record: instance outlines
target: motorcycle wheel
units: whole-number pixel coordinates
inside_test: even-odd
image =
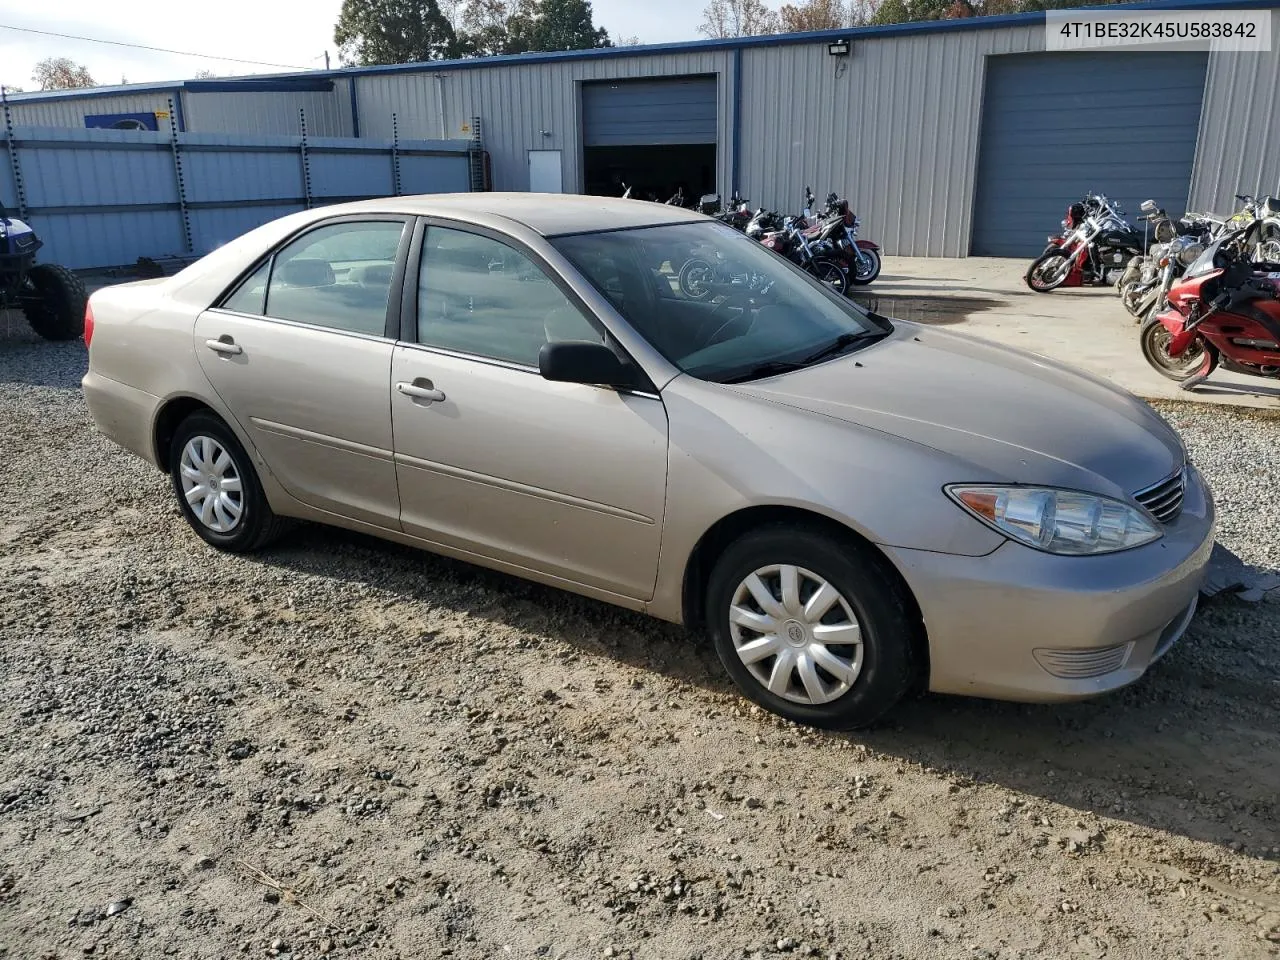
[[[1030,289],[1035,292],[1047,293],[1062,285],[1071,272],[1071,259],[1063,254],[1060,247],[1036,259],[1025,274],[1024,279]]]
[[[678,282],[681,293],[687,298],[693,300],[702,300],[709,296],[711,292],[710,280],[712,272],[711,264],[705,260],[697,259],[691,259],[683,265],[678,276]]]
[[[877,250],[861,250],[861,255],[852,260],[852,268],[849,279],[852,284],[861,285],[866,285],[874,281],[880,274],[882,265],[881,258]]]
[[[1207,375],[1217,366],[1217,353],[1199,337],[1179,356],[1170,356],[1168,349],[1172,336],[1160,322],[1150,322],[1143,329],[1141,335],[1141,346],[1144,357],[1157,372],[1170,379],[1179,382],[1185,381],[1197,374]]]
[[[833,260],[822,258],[816,258],[809,266],[809,270],[817,279],[827,284],[837,293],[843,296],[847,293],[849,282],[849,275],[841,265]]]

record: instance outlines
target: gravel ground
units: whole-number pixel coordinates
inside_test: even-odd
[[[834,736],[789,725],[748,706],[731,691],[707,645],[665,625],[542,587],[349,534],[307,526],[255,558],[226,557],[206,548],[182,522],[163,477],[93,433],[78,388],[84,348],[37,342],[17,320],[0,321],[0,729],[0,956],[492,958],[861,958],[1274,957],[1280,954],[1280,603],[1221,597],[1201,609],[1186,640],[1136,687],[1092,703],[1047,708],[928,696],[906,704],[876,731]],[[1252,564],[1279,569],[1280,421],[1218,408],[1161,406],[1188,441],[1222,504],[1221,541]]]

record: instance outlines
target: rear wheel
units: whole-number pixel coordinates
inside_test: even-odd
[[[1072,266],[1072,258],[1064,253],[1060,247],[1044,254],[1032,263],[1024,278],[1029,288],[1033,291],[1047,293],[1062,285],[1070,274]]]
[[[1177,356],[1171,356],[1168,350],[1173,336],[1162,324],[1157,321],[1147,323],[1141,334],[1141,346],[1144,356],[1153,369],[1169,379],[1181,382],[1197,375],[1206,376],[1216,367],[1217,359],[1216,353],[1199,337],[1185,350]]]
[[[828,285],[838,294],[843,295],[848,291],[849,275],[839,263],[833,260],[825,258],[815,258],[809,266],[809,271],[822,282]]]
[[[714,566],[708,587],[706,616],[715,648],[728,673],[746,696],[770,711],[799,723],[842,730],[871,724],[894,706],[908,691],[920,672],[918,626],[910,612],[911,606],[899,582],[884,569],[883,562],[858,545],[793,525],[775,524],[746,535],[728,547]]]
[[[852,270],[850,278],[851,283],[858,285],[865,285],[874,281],[880,274],[882,265],[881,258],[877,250],[863,249],[852,261]]]
[[[179,426],[172,439],[169,453],[170,475],[181,512],[193,529],[210,545],[229,552],[249,552],[265,546],[283,530],[284,523],[271,510],[248,455],[233,433],[221,419],[209,412],[201,411],[188,416]]]
[[[84,285],[80,278],[66,267],[54,264],[38,264],[30,268],[20,299],[23,311],[33,331],[42,338],[53,341],[64,341],[77,339],[83,335],[87,297]]]

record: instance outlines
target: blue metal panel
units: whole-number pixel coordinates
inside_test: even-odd
[[[217,201],[258,200],[286,197],[295,198],[304,196],[300,155],[296,152],[258,152],[246,147],[221,151],[185,151],[183,158],[188,203]]]
[[[15,129],[28,204],[31,208],[118,205],[178,201],[171,155],[164,151],[169,139],[162,134],[137,131],[94,130],[66,130],[19,127]]]
[[[141,257],[181,256],[187,249],[171,139],[164,133],[94,129],[16,127],[15,139],[26,182],[30,219],[45,243],[41,258],[76,268],[122,265]],[[221,134],[179,134],[178,143],[184,175],[184,200],[191,222],[192,250],[202,255],[258,225],[303,208],[301,137],[249,137]],[[317,137],[308,141],[314,195],[320,203],[391,194],[391,145],[388,141]],[[465,141],[404,141],[401,168],[405,192],[422,193],[466,191],[470,188]],[[7,202],[14,194],[10,175],[0,176],[0,194]]]
[[[361,152],[347,151],[330,151],[314,148],[309,150],[311,177],[311,190],[313,198],[365,196],[388,196],[394,192],[393,171],[386,150]]]
[[[404,195],[464,192],[470,192],[470,174],[466,155],[455,156],[402,156],[400,160],[401,190]]]
[[[184,236],[180,217],[168,210],[132,211],[127,208],[116,212],[95,212],[33,215],[32,219],[44,244],[39,256],[42,261],[55,262],[74,269],[129,263],[135,261],[138,256],[163,257],[184,255]]]
[[[717,89],[715,77],[683,77],[648,80],[624,80],[583,83],[583,146],[624,146],[717,143]]]
[[[1104,193],[1134,215],[1142,201],[1151,197],[1174,214],[1182,214],[1188,197],[1209,54],[1202,52],[1126,52],[1022,54],[988,58],[986,86],[972,234],[972,251],[975,255],[1032,256],[1044,248],[1046,236],[1056,230],[1069,204],[1089,191]]]
[[[207,253],[235,239],[249,230],[278,218],[305,209],[301,203],[287,204],[279,204],[209,209],[196,209],[191,211],[193,243],[198,252]]]

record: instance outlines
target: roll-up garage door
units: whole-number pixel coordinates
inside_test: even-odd
[[[1208,56],[1206,52],[1069,52],[993,56],[988,57],[970,253],[977,255],[1027,257],[1040,253],[1049,234],[1057,232],[1068,205],[1090,191],[1118,200],[1134,226],[1140,203],[1149,197],[1176,216],[1184,213],[1196,147]]]
[[[592,82],[583,84],[583,144],[588,147],[701,144],[717,143],[716,77],[690,77]]]

